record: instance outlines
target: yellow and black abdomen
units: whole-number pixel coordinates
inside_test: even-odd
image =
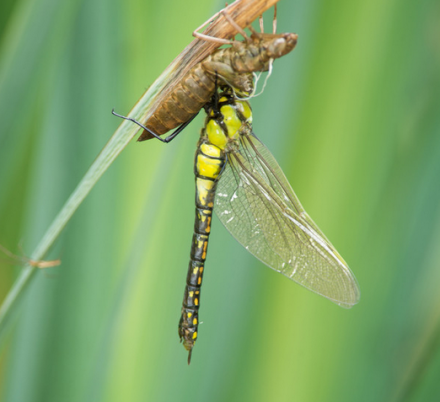
[[[192,242],[190,260],[182,308],[182,313],[179,324],[179,336],[185,347],[189,352],[188,363],[191,358],[191,352],[197,338],[197,331],[199,319],[198,314],[200,303],[200,292],[211,224],[216,188],[226,161],[228,152],[233,148],[238,146],[240,129],[251,122],[251,109],[247,102],[236,101],[229,92],[221,96],[214,96],[211,102],[206,105],[205,109],[208,115],[198,145],[195,157],[196,194],[196,214],[194,232]]]
[[[225,156],[223,151],[216,146],[208,143],[202,137],[195,155],[196,199],[196,211],[194,231],[192,241],[189,266],[182,308],[182,313],[179,324],[179,336],[185,348],[190,352],[188,362],[190,361],[191,351],[197,338],[198,318],[198,313],[200,301],[200,292],[207,250],[209,236],[211,228],[212,213],[213,209],[217,180],[222,170],[225,163]]]

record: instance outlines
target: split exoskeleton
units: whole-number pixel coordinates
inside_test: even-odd
[[[195,31],[193,35],[203,40],[207,40],[223,44],[230,44],[230,47],[218,49],[204,60],[194,66],[169,95],[145,124],[146,129],[137,140],[142,141],[155,137],[152,133],[161,135],[191,120],[200,110],[203,106],[209,102],[217,87],[231,87],[239,97],[250,97],[254,90],[254,73],[268,71],[273,60],[281,57],[293,50],[297,42],[297,35],[293,33],[281,33],[283,34],[257,32],[249,27],[252,33],[249,37],[231,18],[223,9],[220,13],[244,36],[244,41],[227,40],[206,36]]]

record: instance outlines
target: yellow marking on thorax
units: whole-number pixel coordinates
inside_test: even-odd
[[[201,150],[203,154],[213,157],[218,158],[221,156],[221,149],[214,145],[204,143],[200,146],[200,150]]]
[[[212,119],[207,123],[206,127],[206,131],[208,138],[209,142],[214,145],[221,149],[224,149],[227,143],[227,138],[218,122]]]
[[[197,156],[196,166],[198,174],[206,177],[213,178],[213,179],[217,178],[221,170],[222,161],[217,159],[211,159],[199,153]]]
[[[246,101],[238,101],[238,100],[235,102],[237,107],[241,114],[245,117],[247,122],[252,123],[252,111],[250,106],[248,102]]]
[[[224,118],[224,123],[226,124],[228,132],[228,137],[235,140],[238,136],[238,131],[243,123],[238,116],[234,107],[230,105],[223,105],[220,110]]]

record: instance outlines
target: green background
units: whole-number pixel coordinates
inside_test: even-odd
[[[0,346],[0,400],[9,402],[186,401],[432,401],[440,399],[440,268],[440,3],[436,0],[406,1],[286,0],[279,3],[279,31],[295,31],[300,37],[295,52],[275,62],[274,72],[263,95],[253,100],[255,132],[274,154],[308,212],[342,254],[357,277],[362,293],[360,304],[347,311],[275,274],[246,252],[215,219],[204,280],[199,337],[190,368],[177,334],[194,218],[193,154],[203,120],[200,116],[169,146],[155,141],[140,144],[133,141],[109,169],[75,215],[47,259],[62,258],[62,266],[39,272],[22,301],[20,312]],[[29,255],[101,148],[120,123],[109,111],[127,113],[146,89],[192,38],[191,32],[224,4],[215,1],[185,0],[140,1],[136,0],[2,0],[0,21],[0,243],[16,253]],[[4,298],[21,268],[0,259],[0,294]],[[272,19],[270,10],[265,16],[267,31]]]

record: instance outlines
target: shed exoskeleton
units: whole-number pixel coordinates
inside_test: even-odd
[[[196,31],[192,34],[199,38],[223,44],[230,44],[230,47],[219,49],[193,67],[184,78],[174,89],[156,111],[145,124],[145,129],[137,141],[143,141],[165,133],[192,120],[202,107],[209,102],[217,87],[227,86],[232,88],[236,94],[242,97],[247,97],[252,95],[254,88],[254,73],[268,71],[269,67],[273,60],[281,57],[293,50],[297,42],[297,35],[293,33],[281,33],[283,34],[257,32],[249,26],[252,33],[249,37],[231,18],[226,12],[221,12],[225,17],[244,37],[244,41],[226,40],[207,36]],[[174,138],[173,134],[164,140],[167,142]],[[274,32],[277,26],[274,18]]]

